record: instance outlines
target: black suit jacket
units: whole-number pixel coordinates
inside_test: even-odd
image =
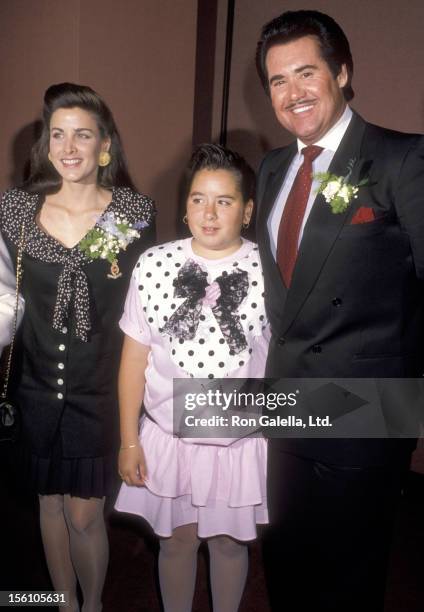
[[[346,175],[349,161],[356,160],[350,182],[357,185],[362,178],[369,179],[343,214],[333,214],[322,195],[317,196],[304,230],[290,288],[285,287],[270,248],[267,220],[296,149],[296,144],[270,152],[265,158],[259,171],[257,200],[258,204],[257,231],[265,278],[266,303],[272,331],[272,338],[267,366],[267,376],[277,378],[288,377],[321,378],[418,377],[424,372],[424,142],[423,136],[402,134],[366,123],[355,113],[328,170],[339,176]],[[399,446],[387,440],[301,440],[279,440],[282,447],[290,452],[338,464],[361,465],[386,463]],[[360,206],[371,207],[377,217],[372,221],[360,224],[349,223]]]

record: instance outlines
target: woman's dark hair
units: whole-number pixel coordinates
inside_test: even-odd
[[[355,96],[351,84],[353,73],[353,61],[348,40],[340,26],[329,16],[318,11],[310,10],[300,10],[298,11],[287,11],[265,25],[262,30],[260,39],[257,45],[256,58],[256,66],[265,91],[269,94],[269,86],[266,65],[266,57],[270,48],[276,45],[285,44],[306,36],[314,36],[318,41],[322,57],[326,62],[335,79],[339,74],[344,63],[346,65],[348,80],[343,89],[343,93],[346,101],[350,100]]]
[[[64,108],[79,108],[90,113],[96,121],[102,138],[110,138],[111,143],[109,151],[112,160],[106,167],[99,167],[98,178],[98,184],[107,189],[114,187],[134,187],[128,171],[118,131],[112,113],[100,96],[91,87],[70,83],[59,83],[51,86],[45,91],[41,135],[32,148],[31,155],[29,176],[25,184],[25,189],[30,192],[45,195],[55,193],[59,190],[62,184],[62,178],[48,159],[50,132],[50,123],[52,115],[56,110]]]
[[[190,190],[195,174],[199,171],[204,169],[211,170],[218,170],[222,169],[227,170],[233,174],[238,184],[244,203],[254,198],[255,192],[255,173],[245,160],[237,153],[216,144],[201,144],[195,149],[193,153],[186,171],[185,180],[185,200]]]

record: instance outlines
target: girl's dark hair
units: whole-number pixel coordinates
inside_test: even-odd
[[[195,149],[193,153],[186,171],[185,180],[185,200],[190,190],[195,174],[199,171],[204,169],[213,170],[218,170],[222,169],[230,171],[234,176],[238,184],[244,203],[254,198],[255,192],[255,173],[245,160],[239,154],[221,146],[216,144],[201,144]]]
[[[326,62],[335,79],[339,74],[344,63],[347,67],[348,80],[342,91],[347,102],[355,96],[351,84],[353,73],[353,61],[348,40],[342,29],[333,18],[323,13],[313,10],[286,11],[268,23],[263,27],[256,51],[256,62],[257,70],[265,91],[269,94],[269,87],[266,63],[266,57],[270,48],[277,45],[285,44],[306,36],[314,36],[318,42],[322,57]]]
[[[62,178],[48,159],[50,132],[50,123],[52,115],[56,110],[64,108],[79,108],[88,112],[93,116],[98,126],[102,138],[110,138],[111,143],[109,151],[112,160],[106,167],[99,167],[98,176],[98,184],[107,189],[114,187],[135,187],[129,174],[119,134],[112,113],[100,96],[88,86],[69,83],[59,83],[51,86],[45,91],[41,135],[32,148],[31,155],[29,176],[24,186],[27,191],[44,195],[55,193],[61,188]]]

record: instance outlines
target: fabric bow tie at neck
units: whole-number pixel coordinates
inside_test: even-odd
[[[192,340],[195,336],[199,323],[201,312],[204,305],[210,306],[216,320],[227,343],[231,350],[238,354],[248,346],[238,315],[234,313],[247,295],[249,285],[247,271],[237,270],[229,274],[224,273],[209,285],[207,281],[207,274],[194,260],[188,260],[180,270],[177,277],[173,282],[175,288],[174,297],[187,298],[171,317],[163,328],[163,332],[180,339]]]
[[[314,145],[310,145],[301,150],[304,160],[297,173],[285,204],[278,232],[277,247],[277,263],[286,287],[290,287],[293,271],[296,261],[298,249],[299,236],[312,184],[312,163],[320,154],[324,148]]]
[[[64,261],[64,266],[58,280],[58,288],[53,320],[53,328],[59,331],[64,327],[68,318],[73,295],[78,295],[78,299],[73,301],[73,306],[75,313],[75,335],[85,343],[88,339],[88,334],[91,328],[89,309],[89,291],[87,278],[85,273],[82,268],[84,261],[82,254],[79,250],[74,250]]]

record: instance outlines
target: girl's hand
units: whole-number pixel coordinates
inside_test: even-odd
[[[137,444],[135,447],[121,449],[119,453],[119,474],[125,483],[130,486],[144,486],[147,475],[147,470],[144,452],[141,446]]]

